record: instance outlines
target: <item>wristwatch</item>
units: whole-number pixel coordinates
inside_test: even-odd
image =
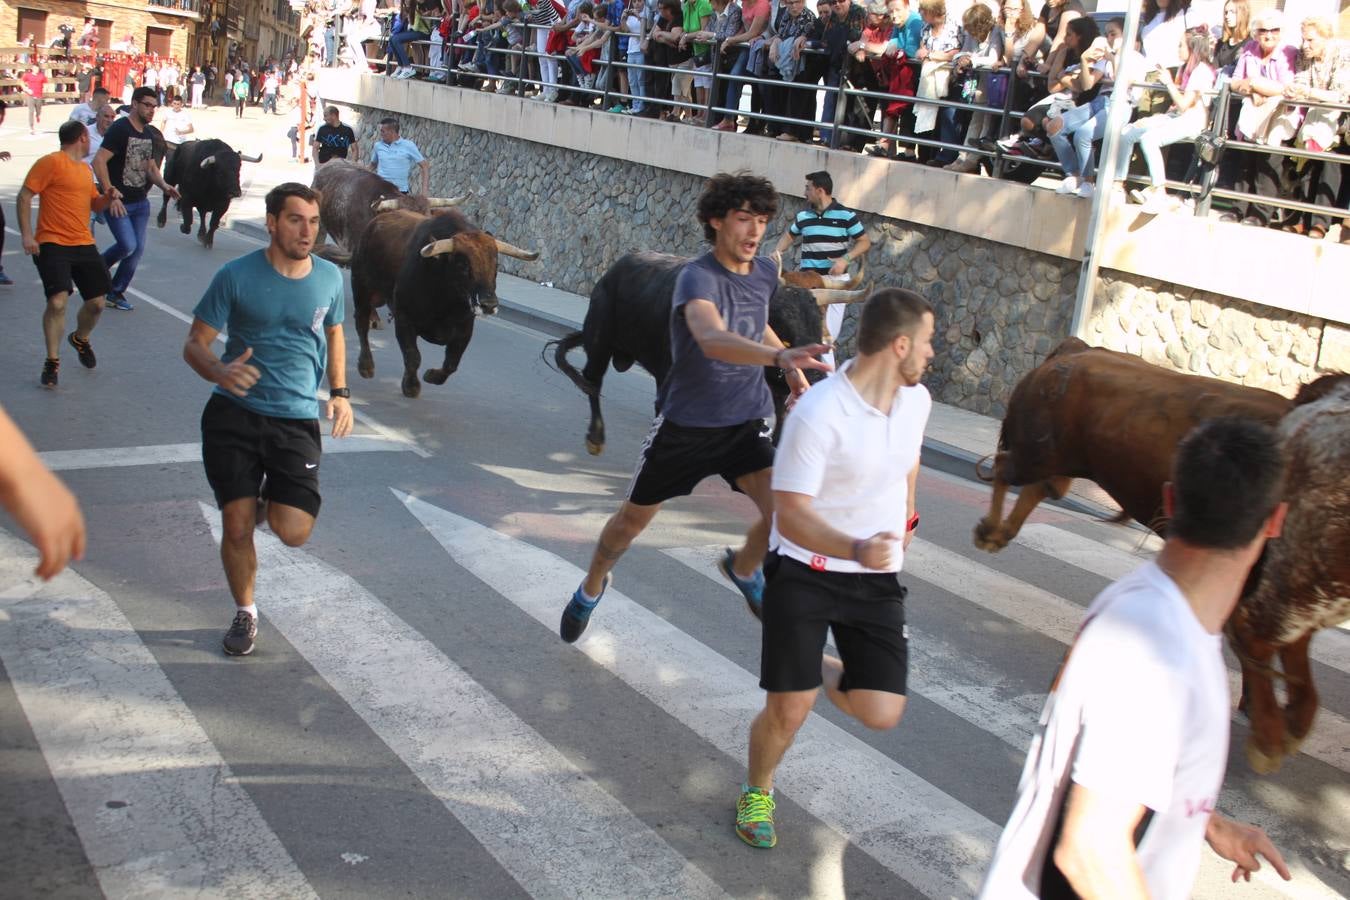
[[[329,394],[330,399],[341,397],[349,399],[351,395],[350,389],[346,387],[330,389]]]

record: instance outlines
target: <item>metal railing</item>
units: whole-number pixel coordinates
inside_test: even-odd
[[[850,104],[855,100],[881,105],[897,101],[934,107],[996,117],[995,140],[1018,130],[1017,123],[1028,111],[1013,109],[1017,73],[1007,68],[975,68],[979,76],[1007,78],[1002,105],[992,106],[938,97],[897,94],[854,87],[842,75],[836,84],[785,80],[729,72],[720,43],[710,42],[710,65],[700,68],[630,63],[619,50],[619,32],[611,33],[607,58],[596,58],[597,77],[592,88],[572,82],[545,82],[538,74],[538,63],[546,58],[557,63],[561,73],[569,64],[565,54],[539,53],[531,39],[534,30],[551,27],[522,22],[526,40],[520,50],[498,45],[496,39],[484,45],[453,40],[441,44],[444,57],[440,69],[450,70],[455,57],[479,58],[480,53],[506,61],[516,60],[515,71],[453,71],[460,78],[506,82],[510,93],[523,97],[530,88],[567,92],[590,104],[598,97],[601,109],[609,109],[613,103],[637,101],[659,109],[696,111],[698,124],[708,128],[724,117],[738,117],[766,124],[821,131],[830,135],[824,145],[837,150],[845,136],[863,137],[868,142],[887,140],[941,152],[960,153],[985,162],[994,177],[1002,177],[1009,165],[1031,165],[1052,173],[1063,171],[1058,160],[968,143],[945,141],[938,137],[938,125],[925,132],[900,134],[848,123]],[[1213,197],[1333,217],[1345,217],[1347,210],[1286,197],[1261,195],[1217,186],[1218,160],[1201,166],[1196,160],[1186,181],[1165,180],[1166,189],[1194,197],[1196,216],[1208,215]],[[804,119],[726,106],[721,102],[728,83],[778,90],[810,92],[818,100],[833,94],[834,120]],[[709,83],[704,102],[620,91],[613,74],[619,70],[658,74],[663,77],[701,78]],[[1246,152],[1350,165],[1350,158],[1343,154],[1226,138],[1215,141],[1219,153]],[[1231,87],[1226,80],[1215,95],[1206,135],[1212,138],[1226,134]],[[1350,105],[1288,98],[1277,101],[1286,106],[1350,111]],[[1135,83],[1115,90],[1166,90],[1156,83]],[[827,55],[822,48],[807,46],[801,55],[818,58]],[[1137,184],[1149,181],[1143,175],[1128,174],[1124,181]],[[433,72],[431,65],[410,63],[419,72]],[[918,60],[906,60],[898,64],[920,67]],[[408,42],[430,47],[431,40]],[[625,34],[629,41],[641,39],[636,35]]]

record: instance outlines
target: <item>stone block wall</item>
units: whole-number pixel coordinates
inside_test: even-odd
[[[634,161],[569,150],[411,116],[399,116],[403,136],[413,139],[432,163],[432,195],[472,194],[464,210],[482,227],[512,243],[541,251],[539,262],[502,259],[501,270],[583,295],[617,258],[635,248],[692,256],[707,250],[694,211],[704,181],[699,177]],[[875,245],[866,258],[868,281],[875,286],[907,287],[925,295],[937,310],[936,355],[926,382],[938,401],[1001,418],[1013,386],[1069,334],[1080,269],[1079,262],[926,225],[861,214]],[[1347,355],[1345,335],[1308,316],[1103,270],[1087,337],[1090,343],[1133,353],[1164,367],[1265,387],[1288,395]],[[376,139],[376,122],[387,113],[357,106],[343,113],[366,147]],[[805,201],[783,195],[783,206],[763,242],[769,248]],[[842,357],[852,355],[856,322],[850,312],[837,339]],[[1323,348],[1335,338],[1338,357]]]

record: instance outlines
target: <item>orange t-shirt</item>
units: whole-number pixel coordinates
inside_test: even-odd
[[[81,246],[95,243],[89,224],[92,212],[91,201],[100,196],[91,169],[84,162],[72,159],[62,151],[56,151],[39,159],[29,171],[23,186],[40,198],[36,236],[38,243],[53,243],[65,246]]]

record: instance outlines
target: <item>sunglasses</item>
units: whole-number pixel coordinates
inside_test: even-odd
[[[1256,35],[1267,34],[1281,34],[1281,29],[1277,27],[1275,28],[1259,28],[1255,29]]]

